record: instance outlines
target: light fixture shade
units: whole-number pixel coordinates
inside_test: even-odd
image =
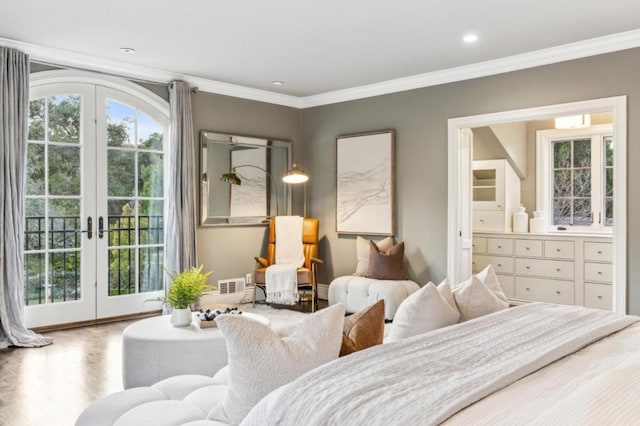
[[[294,163],[291,169],[289,169],[287,173],[283,176],[283,182],[291,184],[303,183],[309,180],[309,178],[302,168],[299,167]]]
[[[234,171],[229,173],[226,173],[221,175],[219,179],[224,182],[234,185],[241,185],[241,180]]]
[[[555,119],[555,129],[564,129],[583,128],[591,126],[590,119],[590,114],[584,114],[582,115],[559,117]]]

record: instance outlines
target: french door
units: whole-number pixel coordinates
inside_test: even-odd
[[[29,327],[75,322],[123,315],[157,309],[157,305],[144,302],[163,294],[163,270],[162,265],[164,234],[163,218],[164,200],[164,138],[167,133],[167,117],[135,96],[116,89],[88,83],[39,85],[31,90],[26,182],[24,279],[25,287],[25,320]]]

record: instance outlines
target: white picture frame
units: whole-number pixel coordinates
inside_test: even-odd
[[[385,130],[374,132],[340,136],[336,140],[336,233],[343,234],[375,235],[388,236],[394,234],[395,226],[395,130]]]

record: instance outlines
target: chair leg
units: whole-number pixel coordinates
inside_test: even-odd
[[[256,294],[257,296],[256,290],[257,292],[257,286],[254,281],[253,301],[253,307],[255,307],[256,299]]]

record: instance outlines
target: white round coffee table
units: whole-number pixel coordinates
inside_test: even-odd
[[[221,333],[217,327],[200,329],[194,320],[190,326],[182,327],[174,327],[170,322],[170,314],[141,320],[129,325],[123,332],[122,349],[123,359],[123,385],[125,389],[142,386],[149,386],[163,379],[177,375],[186,374],[199,374],[212,376],[221,368],[227,364],[227,354],[226,343]],[[244,312],[242,315],[269,325],[269,320],[263,316]]]

